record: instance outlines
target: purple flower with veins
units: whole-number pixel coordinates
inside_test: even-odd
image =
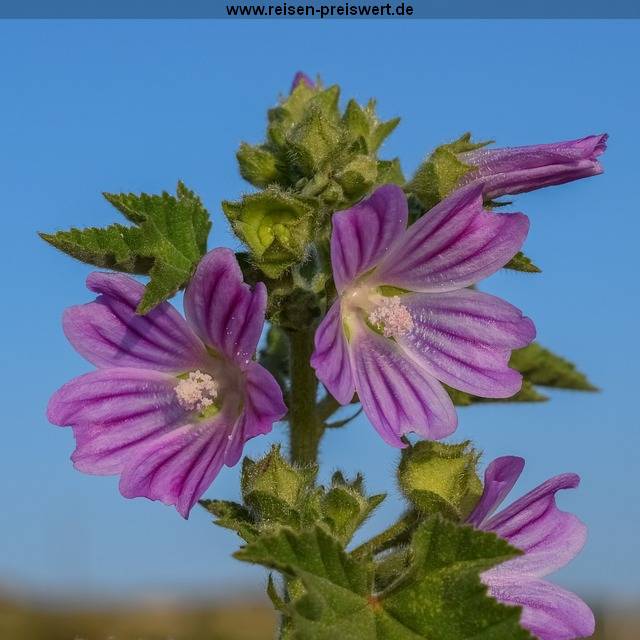
[[[511,396],[521,388],[522,376],[507,366],[511,350],[528,345],[535,336],[534,324],[517,309],[499,298],[466,288],[502,268],[520,248],[528,231],[528,218],[521,213],[501,214],[482,209],[482,187],[473,185],[456,191],[407,229],[408,203],[401,188],[392,184],[379,187],[371,196],[350,209],[334,214],[331,242],[331,260],[338,297],[316,331],[312,363],[320,380],[340,404],[348,404],[356,391],[367,416],[387,444],[403,447],[401,436],[411,430],[428,439],[444,438],[455,430],[458,421],[451,399],[441,383],[479,396],[499,398]]]
[[[301,71],[298,71],[294,76],[291,86],[290,91],[291,92],[300,84],[304,84],[311,89],[315,88],[315,84],[311,78],[308,75]]]
[[[483,185],[485,197],[490,199],[509,194],[513,195],[548,186],[557,185],[602,173],[603,169],[597,159],[606,149],[607,134],[589,136],[581,139],[555,143],[499,149],[482,149],[456,154],[461,161],[476,168],[462,179],[460,186],[472,183]]]
[[[555,501],[556,491],[577,487],[580,480],[576,474],[562,474],[548,480],[497,514],[492,515],[514,486],[525,465],[523,458],[508,456],[495,459],[486,469],[483,495],[467,522],[482,530],[493,532],[523,552],[523,555],[508,561],[483,573],[481,578],[493,597],[506,604],[522,605],[521,625],[541,640],[570,640],[591,636],[594,632],[594,616],[588,606],[574,594],[540,579],[565,565],[579,553],[586,540],[586,527],[576,516],[559,510]]]
[[[282,418],[286,411],[279,385],[268,371],[252,360],[264,321],[267,289],[259,282],[253,291],[244,281],[232,250],[215,248],[202,259],[184,295],[185,319],[168,303],[164,302],[145,316],[135,314],[145,287],[133,279],[122,274],[92,273],[87,280],[88,288],[100,295],[93,302],[65,310],[63,322],[65,334],[75,349],[98,369],[68,382],[52,396],[46,413],[53,424],[72,427],[77,445],[72,457],[75,467],[83,472],[100,475],[120,474],[120,492],[127,498],[142,496],[174,506],[185,518],[224,465],[235,466],[248,439],[270,431],[274,422]]]

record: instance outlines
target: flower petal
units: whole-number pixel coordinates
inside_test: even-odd
[[[234,466],[239,460],[245,443],[253,437],[271,432],[274,423],[280,420],[287,412],[281,389],[274,377],[264,367],[253,361],[245,372],[246,380],[244,408],[235,424],[226,449],[224,463],[228,466]]]
[[[346,287],[367,271],[376,265],[405,230],[408,218],[408,208],[406,196],[398,185],[388,184],[377,188],[371,196],[347,210],[335,213],[332,219],[333,228],[331,240],[331,257],[334,279],[338,293],[342,293]]]
[[[492,531],[525,553],[492,569],[488,573],[497,577],[521,576],[542,577],[564,566],[580,552],[586,540],[586,527],[576,516],[558,509],[555,500],[555,493],[561,489],[576,488],[579,483],[579,477],[575,474],[562,474],[547,481],[515,502],[511,505],[491,518],[482,525],[483,530]]]
[[[144,286],[130,277],[120,274],[93,272],[87,279],[87,287],[100,295],[94,302],[69,308],[64,312],[63,323],[64,332],[75,349],[84,357],[98,367],[132,367],[174,372],[182,372],[199,366],[206,357],[204,346],[177,311],[168,303],[162,303],[145,315],[139,315],[134,311],[144,292]]]
[[[246,366],[254,355],[263,326],[267,299],[266,287],[261,283],[257,283],[253,291],[243,280],[243,275],[233,252],[225,248],[217,248],[206,254],[201,261],[185,293],[184,299],[185,313],[188,321],[196,332],[205,343],[237,362],[242,367]]]
[[[508,366],[511,350],[528,345],[535,338],[535,327],[529,318],[524,317],[518,309],[497,297],[469,289],[435,294],[410,294],[402,297],[402,302],[410,312],[414,323],[414,330],[398,338],[398,343],[416,359],[432,376],[457,389],[484,397],[500,398],[512,396],[521,388],[522,375]]]
[[[314,337],[315,349],[311,358],[311,365],[316,371],[317,376],[337,401],[344,405],[350,403],[355,393],[355,385],[349,355],[348,346],[341,319],[340,300],[334,303],[317,329]]]
[[[522,213],[498,214],[483,209],[482,187],[472,185],[455,191],[413,224],[388,253],[372,277],[372,283],[391,285],[414,291],[431,292],[449,291],[465,287],[489,276],[507,263],[520,249],[528,231],[529,219]]]
[[[356,389],[366,415],[384,440],[392,446],[404,447],[400,437],[408,432],[416,432],[422,437],[434,440],[450,435],[457,427],[457,418],[451,399],[441,384],[402,352],[396,344],[362,326],[352,338],[351,353]]]
[[[581,139],[554,143],[498,149],[481,149],[460,154],[460,159],[467,164],[476,167],[475,171],[469,172],[463,179],[462,184],[482,184],[485,197],[494,198],[509,194],[516,194],[600,174],[604,171],[597,159],[606,149],[607,134],[587,136]]]
[[[470,524],[480,528],[485,519],[493,513],[506,497],[516,483],[524,468],[525,462],[523,458],[514,456],[506,456],[495,459],[490,463],[485,471],[484,488],[483,493],[477,505],[466,521]]]
[[[77,446],[72,458],[75,467],[86,473],[105,475],[119,473],[127,459],[143,446],[152,437],[156,437],[180,423],[185,418],[185,411],[179,405],[174,391],[175,378],[163,373],[139,369],[116,368],[97,370],[74,379],[66,384],[52,396],[47,409],[48,419],[54,424],[73,427]]]
[[[188,424],[172,430],[146,444],[134,457],[130,458],[122,473],[120,481],[120,492],[125,498],[146,497],[152,500],[159,500],[168,505],[175,505],[176,509],[184,518],[188,517],[190,510],[214,480],[223,464],[229,430],[223,419],[219,418],[211,422],[199,424]]]
[[[489,586],[491,595],[502,603],[523,606],[521,625],[541,640],[571,640],[593,636],[595,629],[595,621],[592,611],[581,599],[574,594],[548,582],[534,579],[499,582],[488,581],[483,573],[482,581]]]

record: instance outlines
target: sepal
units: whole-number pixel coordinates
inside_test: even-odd
[[[271,187],[261,192],[248,195],[238,202],[223,201],[222,208],[237,235],[250,248],[252,260],[269,278],[278,278],[295,263],[302,260],[311,237],[311,227],[313,210],[309,203],[277,187]]]
[[[465,133],[458,139],[450,143],[437,147],[432,153],[420,166],[411,180],[405,187],[406,191],[416,196],[419,200],[423,208],[423,213],[430,209],[456,189],[462,178],[474,168],[458,159],[457,154],[477,149],[487,145],[490,141],[477,143],[471,142],[471,133]]]
[[[281,182],[282,178],[277,165],[277,159],[275,155],[263,146],[253,145],[242,143],[236,155],[241,175],[246,180],[251,184],[260,188],[265,188],[271,184]]]
[[[472,511],[482,493],[482,484],[476,470],[480,454],[471,447],[468,441],[458,444],[448,444],[432,441],[422,441],[404,450],[398,469],[398,480],[403,493],[416,509],[423,514],[431,515],[436,514],[449,519],[461,521]]]

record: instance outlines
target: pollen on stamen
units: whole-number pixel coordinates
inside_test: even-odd
[[[369,315],[369,320],[371,324],[381,329],[386,338],[397,337],[408,334],[413,330],[414,322],[409,309],[401,303],[398,296],[384,298]]]
[[[197,370],[189,373],[187,378],[179,380],[175,388],[175,392],[179,403],[185,410],[190,411],[198,410],[202,411],[213,404],[218,394],[218,383],[208,374]]]

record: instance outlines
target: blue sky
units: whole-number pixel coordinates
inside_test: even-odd
[[[67,379],[91,369],[67,344],[59,322],[64,307],[91,299],[83,281],[90,269],[56,252],[38,239],[35,231],[108,224],[118,218],[100,192],[173,190],[179,178],[200,194],[214,217],[210,246],[233,244],[218,203],[235,198],[248,189],[237,173],[234,155],[241,140],[260,141],[266,112],[299,68],[342,85],[344,97],[377,98],[383,117],[402,115],[403,121],[383,150],[387,157],[399,155],[408,174],[431,148],[468,130],[505,146],[551,141],[607,131],[611,135],[604,176],[518,197],[512,208],[529,213],[533,224],[525,249],[544,270],[538,277],[504,271],[483,287],[514,302],[536,321],[540,341],[577,362],[604,391],[598,394],[552,393],[552,402],[536,405],[492,405],[461,410],[459,437],[472,437],[485,452],[485,462],[500,454],[521,454],[529,461],[514,496],[557,473],[574,470],[583,476],[580,488],[559,497],[562,506],[575,512],[589,525],[590,539],[582,555],[557,575],[557,581],[586,595],[610,599],[639,598],[637,533],[640,523],[638,492],[638,258],[640,174],[638,165],[640,94],[636,68],[640,53],[640,23],[583,21],[414,21],[250,22],[212,21],[0,22],[0,122],[3,237],[2,390],[3,421],[0,472],[3,500],[0,516],[0,585],[44,598],[68,593],[114,597],[155,594],[200,595],[261,584],[263,572],[230,559],[237,540],[196,509],[187,523],[171,509],[143,500],[126,501],[117,494],[117,479],[83,476],[67,460],[74,446],[70,431],[48,425],[43,413],[49,395]],[[368,528],[372,533],[398,509],[393,472],[396,456],[362,419],[342,431],[329,434],[322,448],[323,477],[339,466],[349,472],[364,470],[373,491],[389,491],[392,499]],[[238,493],[238,473],[225,469],[207,495],[232,499]],[[255,456],[286,434],[276,428],[272,437],[252,441],[247,451]]]

